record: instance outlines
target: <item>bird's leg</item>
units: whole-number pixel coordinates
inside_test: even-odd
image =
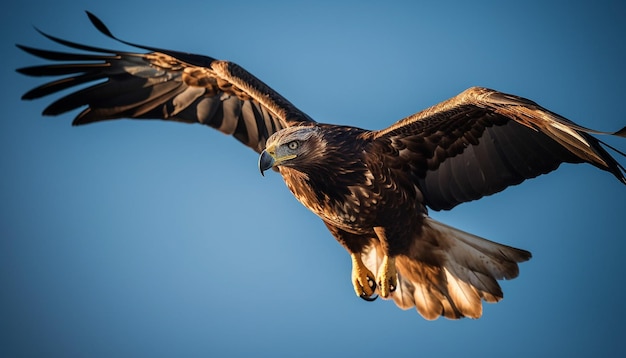
[[[360,253],[351,253],[352,265],[352,280],[355,292],[358,296],[367,301],[373,301],[378,297],[374,295],[376,288],[376,279],[372,272],[365,266],[361,258]]]
[[[395,257],[389,257],[387,249],[387,239],[384,228],[380,227],[375,227],[374,230],[383,248],[384,254],[381,265],[380,265],[377,276],[377,280],[380,296],[386,298],[397,289],[397,272],[395,262]]]
[[[395,264],[395,258],[384,255],[381,265],[378,272],[377,279],[378,284],[379,288],[379,293],[383,298],[387,298],[390,294],[396,290],[397,284],[397,272]]]
[[[331,223],[324,221],[329,230],[337,240],[350,254],[352,261],[352,281],[354,290],[358,296],[367,301],[373,301],[378,297],[375,295],[376,285],[376,279],[374,275],[364,264],[361,257],[361,253],[370,240],[370,237],[364,237],[361,235],[348,232],[337,227]]]

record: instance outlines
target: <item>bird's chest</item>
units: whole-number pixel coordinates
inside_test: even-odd
[[[327,177],[312,178],[312,176],[292,170],[280,168],[287,186],[296,198],[306,207],[325,221],[350,232],[361,233],[370,232],[376,217],[376,209],[381,197],[372,191],[367,180],[358,180],[354,177],[349,178]],[[352,183],[346,186],[345,182]]]

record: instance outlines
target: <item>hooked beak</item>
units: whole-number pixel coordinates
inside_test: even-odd
[[[263,150],[259,158],[259,162],[258,165],[262,176],[264,176],[264,171],[265,171],[273,167],[276,161],[273,155],[268,152],[267,150]]]
[[[262,175],[264,175],[264,171],[277,166],[281,165],[285,162],[297,157],[297,154],[278,155],[278,157],[276,153],[276,148],[273,144],[261,152],[258,165],[259,165],[259,169]]]

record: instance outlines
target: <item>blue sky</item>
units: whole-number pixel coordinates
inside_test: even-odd
[[[527,97],[583,125],[602,130],[616,130],[626,125],[623,110],[626,54],[624,2],[471,2],[314,1],[235,2],[187,1],[118,2],[60,1],[20,1],[1,13],[3,67],[0,72],[4,113],[0,122],[0,308],[0,357],[332,356],[463,356],[502,357],[543,356],[624,356],[626,307],[623,303],[626,191],[612,176],[587,165],[564,165],[558,171],[448,212],[432,212],[435,219],[489,239],[530,250],[534,259],[521,265],[520,278],[502,283],[506,298],[498,304],[486,305],[482,319],[424,321],[415,311],[402,311],[389,301],[367,303],[354,296],[350,281],[350,258],[320,222],[291,196],[278,175],[259,176],[256,154],[229,137],[199,125],[123,120],[71,128],[74,113],[47,119],[39,114],[52,98],[24,103],[19,96],[43,81],[18,75],[13,69],[41,62],[14,47],[15,43],[58,49],[34,30],[32,25],[57,36],[101,47],[128,49],[107,39],[92,28],[82,10],[94,11],[118,36],[134,42],[228,59],[244,66],[318,121],[379,129],[476,84]],[[614,137],[604,140],[624,150],[626,143]]]

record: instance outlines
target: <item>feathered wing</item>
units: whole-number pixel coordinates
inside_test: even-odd
[[[473,87],[446,101],[404,119],[386,129],[371,134],[381,148],[382,158],[389,167],[400,168],[409,176],[408,180],[418,184],[423,193],[426,205],[435,210],[449,209],[459,204],[501,191],[507,187],[556,169],[562,162],[577,163],[586,162],[611,173],[626,185],[625,170],[602,146],[600,142],[589,134],[607,134],[626,137],[626,128],[614,133],[606,133],[584,128],[550,111],[527,99],[484,88]]]
[[[55,101],[44,110],[44,115],[58,115],[77,108],[88,106],[75,119],[73,124],[78,125],[117,118],[159,119],[208,125],[236,138],[259,153],[264,148],[266,139],[275,132],[283,128],[303,122],[314,121],[264,83],[234,63],[214,59],[210,57],[138,45],[117,39],[94,15],[88,13],[93,25],[102,33],[120,42],[153,52],[147,53],[133,53],[110,50],[83,45],[67,41],[42,33],[51,40],[71,48],[91,52],[90,54],[77,54],[44,50],[18,45],[23,50],[38,57],[62,63],[29,67],[18,69],[20,73],[33,76],[67,76],[38,87],[26,93],[22,99],[35,99],[86,83],[98,82],[91,86],[74,92]]]
[[[442,316],[451,319],[458,319],[463,317],[478,318],[482,315],[482,301],[496,302],[504,297],[497,280],[516,278],[519,272],[517,263],[528,260],[531,256],[530,252],[496,243],[448,226],[426,217],[419,239],[414,240],[413,245],[407,254],[396,257],[396,267],[398,271],[398,285],[391,297],[400,308],[407,309],[414,307],[424,318],[432,320]],[[378,272],[383,254],[378,242],[372,240],[372,244],[361,253],[363,261],[370,271]]]

